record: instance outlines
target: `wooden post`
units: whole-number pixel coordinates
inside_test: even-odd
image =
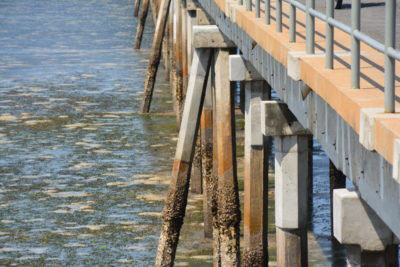
[[[252,65],[240,55],[232,55],[229,59],[229,79],[232,81],[242,81],[244,94],[245,132],[244,159],[244,237],[245,244],[243,256],[243,266],[264,266],[268,265],[268,160],[268,155],[271,137],[264,137],[261,128],[261,100],[266,100],[270,98],[270,87]]]
[[[163,222],[161,230],[156,260],[155,266],[173,266],[177,246],[179,239],[180,230],[183,223],[187,201],[189,186],[190,168],[194,153],[194,146],[199,127],[203,102],[205,94],[206,82],[208,77],[211,61],[211,53],[210,49],[196,49],[194,54],[192,70],[189,83],[188,91],[179,136],[168,194],[163,212]]]
[[[147,71],[146,79],[144,85],[144,97],[141,109],[141,113],[148,113],[150,108],[151,101],[154,87],[156,75],[159,64],[161,53],[162,42],[166,26],[166,22],[168,17],[168,13],[171,1],[172,0],[162,0],[157,20],[157,24],[156,26],[155,33],[152,45],[152,51],[149,60]]]
[[[221,262],[222,266],[239,266],[240,262],[239,228],[240,220],[240,211],[236,165],[234,105],[233,98],[233,94],[230,82],[228,78],[228,71],[229,49],[217,49],[215,56],[215,95],[216,103],[215,107],[216,117],[217,142],[218,178],[218,217],[220,244]]]
[[[245,247],[243,255],[243,266],[268,266],[268,168],[268,161],[267,157],[268,145],[267,139],[265,143],[261,130],[261,122],[260,101],[268,99],[270,88],[268,84],[264,81],[250,81],[244,82],[245,90],[245,126],[244,183],[244,237]]]
[[[137,17],[139,13],[140,4],[140,0],[136,0],[135,2],[134,13],[133,12],[134,17]]]
[[[213,238],[213,219],[212,206],[216,212],[216,200],[217,182],[213,173],[213,116],[212,103],[213,103],[211,87],[211,77],[209,77],[207,84],[206,96],[204,101],[200,128],[201,134],[201,149],[202,163],[203,197],[204,230],[205,237],[209,238]]]
[[[188,52],[187,35],[188,34],[187,27],[187,21],[188,17],[186,9],[186,1],[183,1],[182,4],[181,8],[182,32],[182,40],[181,38],[182,46],[182,69],[183,85],[183,89],[184,95],[186,95],[188,80],[188,55],[187,50]]]
[[[191,191],[192,193],[201,194],[203,193],[202,178],[202,167],[201,146],[201,138],[198,138],[196,141],[194,158],[193,161],[192,165],[191,184]]]
[[[157,23],[158,7],[158,1],[156,0],[150,0],[150,7],[152,15],[153,23],[155,24]]]
[[[213,149],[212,162],[213,166],[210,186],[206,186],[211,188],[211,192],[209,197],[207,198],[211,200],[211,209],[213,228],[213,267],[221,267],[221,250],[220,229],[218,217],[218,199],[217,195],[218,189],[218,151],[217,124],[216,103],[215,80],[215,64],[211,64],[211,71],[210,75],[211,79],[212,106],[213,112],[213,137]],[[214,57],[212,61],[215,61]],[[214,55],[215,58],[215,52]]]
[[[284,229],[277,227],[276,228],[277,260],[277,266],[285,266],[289,267],[296,266],[300,266],[304,267],[308,265],[307,255],[303,254],[307,252],[307,233],[306,229]]]
[[[149,1],[151,0],[143,0],[142,11],[139,18],[139,22],[137,28],[136,36],[135,40],[134,49],[140,49],[143,35],[143,31],[145,26],[147,16],[149,7]]]
[[[338,241],[334,238],[333,231],[333,191],[334,189],[345,188],[346,186],[346,176],[339,170],[335,166],[332,161],[329,161],[329,170],[330,190],[330,206],[331,230],[331,234],[333,242],[337,242]]]
[[[183,107],[184,99],[183,85],[182,68],[182,41],[181,43],[182,35],[182,28],[181,23],[182,23],[180,10],[181,6],[181,1],[175,0],[174,3],[174,26],[173,52],[175,57],[173,67],[173,75],[175,95],[175,100],[177,121],[178,127],[180,124]]]

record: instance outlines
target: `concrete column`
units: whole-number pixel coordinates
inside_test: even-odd
[[[341,244],[346,245],[347,259],[348,266],[398,266],[398,250],[395,238],[392,232],[376,214],[361,198],[355,191],[350,191],[347,189],[335,189],[333,196],[334,236]]]
[[[311,159],[310,155],[309,141],[310,137],[308,133],[297,120],[284,103],[275,101],[262,101],[261,110],[263,125],[263,132],[265,136],[275,136],[275,214],[276,228],[277,250],[277,266],[307,266],[307,237],[308,183],[310,168],[309,160]]]
[[[332,161],[329,161],[329,171],[330,191],[330,204],[331,224],[331,232],[332,240],[333,242],[337,242],[333,234],[333,190],[336,189],[345,188],[346,186],[346,176],[339,170],[335,166]]]
[[[307,204],[308,198],[307,194],[308,188],[309,167],[308,162],[309,158],[308,137],[304,135],[296,135],[292,136],[281,136],[275,137],[275,214],[277,237],[277,260],[278,266],[307,266],[307,214],[308,206]]]

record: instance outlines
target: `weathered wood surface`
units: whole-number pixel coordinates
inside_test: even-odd
[[[158,7],[159,9],[158,4],[159,2],[156,0],[150,0],[150,7],[152,15],[153,23],[155,24],[157,23]]]
[[[161,3],[156,25],[154,37],[152,45],[151,55],[150,55],[144,87],[144,96],[141,109],[141,113],[149,113],[150,107],[156,76],[159,64],[161,55],[162,42],[165,31],[171,0],[162,0]]]
[[[269,99],[270,86],[264,81],[257,81],[245,82],[245,125],[244,184],[244,239],[245,245],[243,255],[243,266],[268,266],[268,168],[268,146],[270,137],[263,137],[261,130],[261,124],[260,101]]]
[[[187,36],[188,32],[187,31],[187,20],[188,18],[186,8],[186,1],[183,1],[181,7],[181,15],[182,25],[181,23],[182,31],[182,37],[181,41],[182,45],[182,68],[183,88],[183,94],[186,95],[187,88],[188,82],[188,57],[187,50],[188,52]]]
[[[213,165],[211,182],[209,187],[211,191],[209,199],[211,199],[211,209],[213,220],[212,219],[213,227],[213,266],[221,266],[221,249],[220,230],[218,216],[218,199],[217,195],[218,191],[218,149],[217,126],[216,103],[215,80],[215,66],[214,62],[211,66],[211,71],[210,75],[211,79],[211,90],[212,98],[213,116],[212,121],[213,119],[213,148],[212,163]],[[215,60],[213,57],[213,63]],[[215,52],[213,56],[215,57]]]
[[[147,16],[149,8],[149,4],[150,0],[143,0],[142,10],[141,11],[138,23],[136,35],[135,40],[134,49],[140,49],[143,35],[143,31],[145,26]]]
[[[134,17],[137,17],[139,13],[140,5],[140,0],[136,0],[135,2],[134,13],[133,12]]]
[[[191,184],[190,186],[191,192],[197,194],[202,194],[203,192],[202,177],[202,168],[201,147],[201,141],[200,134],[198,134],[198,138],[197,138],[195,147],[194,158],[192,164]]]
[[[174,31],[173,38],[173,57],[174,55],[172,67],[173,83],[175,99],[175,103],[176,107],[175,108],[177,119],[178,126],[180,124],[183,109],[184,97],[183,85],[182,68],[182,43],[181,41],[182,37],[181,14],[180,10],[181,2],[180,0],[174,0],[174,12],[173,27]]]
[[[307,233],[306,229],[300,229],[292,230],[282,229],[276,226],[277,261],[277,266],[284,267],[293,267],[298,266],[304,267],[308,266],[307,251]]]
[[[215,213],[213,216],[213,208],[216,214],[216,199],[217,181],[213,175],[213,119],[211,79],[209,78],[207,84],[206,94],[203,106],[203,111],[202,111],[200,128],[201,134],[201,151],[202,163],[203,197],[204,230],[205,237],[209,238],[213,238],[213,220]]]
[[[218,219],[221,262],[222,266],[240,266],[239,226],[240,222],[240,211],[236,166],[235,134],[233,93],[230,82],[227,78],[228,76],[228,69],[229,49],[217,49],[215,56],[215,96],[216,102],[215,106],[216,118],[217,142],[217,152],[216,150],[218,165],[217,169],[218,179]]]
[[[195,142],[199,127],[203,101],[205,94],[206,82],[210,67],[211,61],[211,53],[210,49],[197,49],[194,54],[192,70],[190,77],[187,97],[181,125],[172,174],[167,197],[163,212],[163,222],[161,230],[155,266],[173,266],[181,227],[183,223],[187,201],[189,187],[190,169],[191,163],[193,158]]]

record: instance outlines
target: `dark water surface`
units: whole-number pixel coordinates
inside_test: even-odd
[[[135,52],[131,48],[137,21],[133,17],[133,0],[1,0],[0,5],[0,243],[0,265],[69,266],[118,266],[124,264],[147,266],[153,264],[160,225],[160,213],[171,167],[177,135],[168,86],[161,72],[153,108],[159,114],[144,116],[138,114],[148,52]],[[312,265],[327,266],[334,259],[343,259],[341,252],[337,255],[331,252],[330,238],[327,160],[318,149],[315,153],[315,170],[313,232],[310,236],[310,261]],[[177,257],[177,265],[201,265],[211,264],[209,242],[201,239],[201,197],[196,196],[189,201],[188,215]],[[144,46],[149,46],[153,25],[149,23],[144,36]]]

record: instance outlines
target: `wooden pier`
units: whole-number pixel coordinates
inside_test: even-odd
[[[154,85],[159,63],[162,58],[170,83],[179,130],[179,134],[171,180],[164,210],[156,266],[173,266],[189,190],[204,195],[204,235],[213,241],[213,266],[268,266],[268,260],[268,158],[274,141],[275,181],[275,218],[278,266],[308,266],[307,229],[312,180],[312,138],[319,142],[330,161],[331,218],[333,238],[347,248],[347,261],[349,266],[398,266],[398,245],[400,233],[400,90],[394,86],[395,113],[384,113],[385,99],[383,89],[387,90],[387,61],[382,54],[364,43],[358,43],[360,59],[359,87],[354,87],[354,38],[325,21],[317,20],[308,13],[300,12],[301,5],[285,1],[266,1],[264,10],[260,13],[260,2],[250,2],[223,0],[190,0],[182,1],[160,0],[143,0],[135,48],[140,48],[140,41],[149,5],[153,13],[158,11],[151,55],[148,67],[141,113],[150,112]],[[239,83],[243,90],[241,101],[244,105],[245,129],[244,177],[244,244],[240,245],[240,213],[236,156],[234,85]],[[354,184],[354,189],[346,189],[346,178]],[[394,70],[394,85],[398,84],[398,71]],[[269,17],[270,5],[274,6],[274,18]],[[271,100],[271,90],[280,98]],[[325,63],[331,53],[332,64]]]

